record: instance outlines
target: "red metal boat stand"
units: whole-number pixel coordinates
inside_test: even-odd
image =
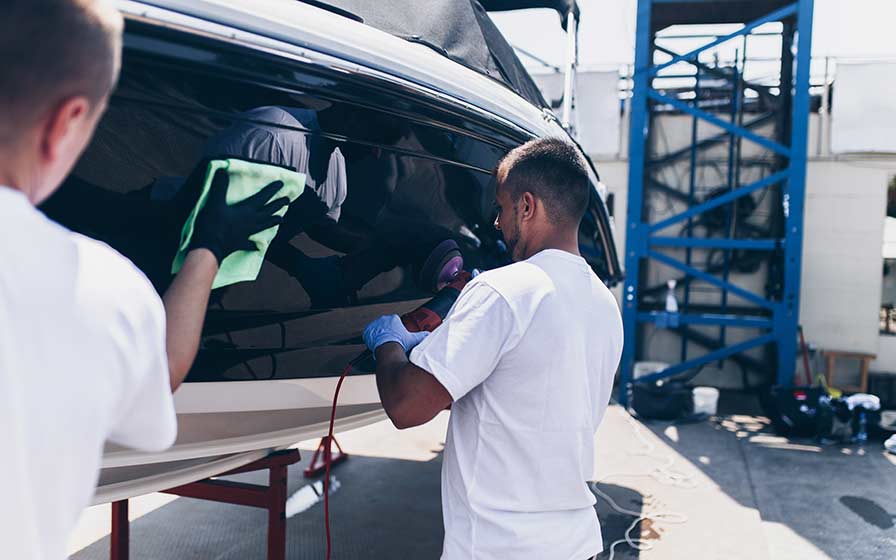
[[[267,509],[268,513],[267,560],[285,560],[286,544],[286,527],[285,506],[287,498],[287,478],[288,466],[301,460],[298,450],[291,449],[272,453],[266,457],[220,475],[224,476],[262,470],[269,470],[269,482],[268,486],[215,479],[208,479],[172,488],[161,492],[180,496]],[[129,560],[129,538],[128,499],[112,503],[111,548],[110,560]]]
[[[348,458],[348,454],[344,452],[335,437],[324,436],[320,441],[318,446],[313,455],[308,467],[304,471],[304,477],[309,478],[325,473],[327,462],[332,466],[342,462]],[[328,439],[333,442],[328,451],[327,446]]]

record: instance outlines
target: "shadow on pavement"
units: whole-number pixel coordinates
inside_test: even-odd
[[[821,445],[810,439],[791,440],[776,435],[769,419],[761,415],[756,398],[748,394],[723,392],[718,416],[693,424],[675,424],[676,440],[668,437],[671,422],[647,421],[644,425],[694,467],[709,476],[719,488],[742,505],[759,510],[762,521],[784,525],[830,558],[839,559],[853,558],[891,560],[896,549],[896,461],[887,457],[878,440],[864,445]],[[769,541],[770,559],[789,557],[777,549],[780,543]]]
[[[597,495],[597,502],[595,506],[598,512],[603,540],[604,552],[597,556],[599,560],[608,558],[610,549],[614,542],[625,539],[625,533],[635,519],[635,516],[625,515],[617,512],[601,497]],[[643,512],[644,498],[640,493],[633,489],[612,484],[600,483],[597,488],[611,498],[620,507],[635,512]],[[662,539],[662,532],[652,527],[651,521],[647,520],[641,522],[639,527],[632,531],[633,538],[641,538],[651,541]],[[640,557],[640,552],[621,542],[615,549],[615,559],[631,559]]]
[[[434,459],[424,462],[353,455],[345,462],[333,468],[332,473],[340,485],[331,497],[331,521],[334,559],[426,560],[440,558],[443,535],[440,495],[441,453]],[[265,510],[180,498],[131,522],[131,560],[248,560],[265,558],[267,518]],[[287,557],[291,560],[319,560],[325,557],[323,503],[314,503],[287,520]],[[621,537],[634,518],[614,513],[605,502],[597,500],[605,547]],[[289,493],[307,495],[307,487],[321,478],[305,479],[302,472],[311,456],[310,452],[302,451],[303,460],[289,469]],[[636,491],[610,484],[599,487],[625,508],[640,511],[643,499]],[[72,560],[105,560],[109,558],[109,536],[70,556]],[[266,473],[246,473],[228,479],[266,484]],[[617,558],[637,558],[627,546],[617,547]]]

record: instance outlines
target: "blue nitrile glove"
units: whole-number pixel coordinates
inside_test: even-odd
[[[373,352],[381,345],[390,342],[398,342],[407,353],[428,336],[429,332],[424,331],[411,333],[406,329],[398,315],[387,315],[379,318],[370,323],[365,329],[363,333],[363,338],[369,349]]]

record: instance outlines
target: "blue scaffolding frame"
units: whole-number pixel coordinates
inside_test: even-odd
[[[809,85],[813,0],[785,2],[754,2],[744,17],[750,20],[726,19],[728,23],[744,23],[743,27],[682,54],[655,43],[663,24],[654,18],[656,8],[682,7],[690,4],[695,14],[707,13],[705,0],[638,0],[629,157],[628,206],[625,255],[626,275],[622,296],[625,343],[622,359],[619,401],[626,406],[636,361],[645,354],[639,340],[641,326],[649,322],[656,328],[718,327],[719,338],[711,340],[706,355],[687,359],[688,331],[682,331],[681,362],[638,380],[656,380],[678,375],[715,361],[736,357],[747,350],[772,344],[777,384],[792,385],[796,360],[808,124],[810,108]],[[780,91],[775,95],[769,87],[746,83],[735,67],[726,73],[701,62],[699,55],[725,42],[748,35],[769,22],[782,22],[782,45]],[[723,208],[730,223],[732,207],[749,194],[774,187],[780,195],[776,200],[782,219],[774,235],[750,236],[698,237],[692,221],[709,211]],[[681,272],[684,285],[684,309],[677,313],[643,308],[641,292],[647,260],[656,262]],[[780,289],[773,293],[759,294],[732,283],[729,278],[729,256],[735,251],[761,251],[777,262]],[[695,167],[698,150],[726,143],[730,143],[729,180],[724,193],[698,202],[694,196]],[[657,106],[691,116],[694,123],[691,146],[666,154],[651,154],[650,129]],[[755,90],[761,96],[784,98],[779,139],[762,136],[754,130],[775,118],[768,114],[744,122],[738,91],[742,86]],[[773,154],[778,168],[760,180],[742,186],[733,176],[742,141],[752,142]],[[700,109],[700,73],[717,78],[722,74],[733,82],[730,117],[724,119],[718,111]],[[696,68],[695,96],[680,98],[654,88],[661,71],[685,62]],[[680,190],[663,184],[651,175],[651,166],[679,159],[690,155],[690,182]],[[684,211],[651,223],[644,206],[648,189],[659,189],[687,206]],[[721,304],[715,313],[691,310],[690,283],[700,281],[719,290]],[[692,250],[719,250],[724,256],[722,264],[713,269],[692,263]],[[757,329],[759,335],[733,344],[726,344],[725,328]],[[722,129],[721,134],[698,140],[696,130],[698,120]],[[678,235],[658,235],[663,229],[676,224],[684,225]],[[736,308],[728,302],[729,294],[749,303]],[[662,250],[685,250],[684,262]],[[657,51],[671,58],[656,65],[654,58]],[[694,20],[674,23],[709,23],[698,16]],[[756,359],[743,355],[742,360],[756,364]],[[725,0],[714,3],[724,11]],[[756,14],[764,5],[769,7],[765,13]]]

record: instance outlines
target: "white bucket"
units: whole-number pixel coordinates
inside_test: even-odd
[[[882,429],[889,431],[896,431],[896,411],[892,410],[884,410],[880,412],[880,419],[879,424]]]
[[[644,376],[661,371],[669,367],[668,363],[652,361],[643,361],[634,363],[633,378],[636,380]]]
[[[694,414],[700,414],[715,415],[717,411],[719,392],[718,388],[708,387],[695,387],[693,390]]]

